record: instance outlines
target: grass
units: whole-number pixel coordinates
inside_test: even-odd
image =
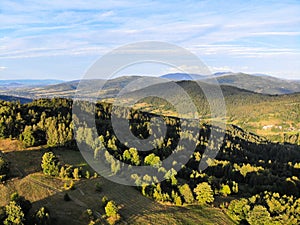
[[[67,191],[63,190],[64,180],[43,175],[40,171],[40,163],[42,155],[48,149],[40,148],[23,149],[18,141],[4,140],[0,140],[0,150],[4,152],[6,157],[10,162],[15,177],[4,184],[0,184],[0,193],[1,191],[0,204],[3,206],[9,202],[9,196],[15,191],[24,196],[33,203],[32,213],[44,205],[49,209],[51,214],[55,219],[55,224],[72,224],[85,225],[89,222],[83,213],[86,209],[91,209],[98,218],[105,214],[104,210],[101,204],[101,200],[104,195],[110,200],[114,200],[120,208],[120,212],[122,219],[121,224],[216,224],[235,224],[218,208],[196,206],[178,207],[160,204],[150,199],[143,196],[133,187],[116,184],[101,177],[90,179],[84,179],[75,182],[75,190],[71,190]],[[52,149],[63,163],[83,166],[85,170],[91,170],[84,160],[79,152],[60,148],[62,149]],[[69,202],[64,201],[64,194],[67,192],[71,199]],[[101,187],[101,192],[96,192],[96,185],[98,182]],[[105,224],[105,220],[101,221]]]

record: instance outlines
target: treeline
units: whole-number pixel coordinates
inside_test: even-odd
[[[42,145],[46,144],[51,147],[58,146],[75,145],[73,138],[72,115],[71,111],[72,101],[65,99],[39,99],[27,104],[21,104],[18,102],[10,102],[0,101],[0,138],[17,138],[21,140],[26,147]]]

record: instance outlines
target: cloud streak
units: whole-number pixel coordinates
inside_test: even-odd
[[[27,58],[54,56],[80,56],[101,55],[116,47],[132,42],[150,40],[164,41],[179,45],[189,49],[202,57],[222,56],[233,60],[237,57],[245,59],[245,65],[248,58],[255,58],[265,59],[281,56],[299,58],[300,46],[300,20],[299,16],[300,4],[296,1],[279,2],[269,1],[259,1],[249,2],[233,0],[225,2],[197,1],[178,2],[160,1],[109,1],[100,3],[96,0],[87,1],[79,0],[70,1],[66,0],[54,0],[50,1],[26,0],[15,1],[3,0],[0,3],[0,58],[9,60]],[[281,61],[287,65],[287,61]]]

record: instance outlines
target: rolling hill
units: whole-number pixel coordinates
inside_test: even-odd
[[[0,100],[12,102],[13,101],[20,101],[21,104],[26,103],[28,103],[32,101],[32,99],[19,97],[13,96],[0,95]]]
[[[225,85],[221,85],[222,90],[226,106],[226,122],[230,124],[235,124],[250,132],[255,133],[268,138],[273,141],[296,143],[300,143],[299,132],[300,134],[300,118],[299,114],[300,106],[300,93],[276,95],[261,94],[231,86]],[[143,110],[155,113],[161,113],[165,115],[175,115],[172,105],[179,102],[186,107],[189,107],[180,93],[173,89],[172,82],[154,85],[143,89],[127,93],[124,99],[147,95],[151,96],[156,92],[158,96],[168,89],[169,103],[157,97],[149,97],[140,101],[138,106]],[[178,81],[177,84],[185,90],[192,100],[203,118],[210,115],[210,107],[206,97],[195,81]],[[202,82],[202,85],[206,85],[206,88],[210,89],[212,94],[216,86]]]
[[[266,75],[260,74],[233,73],[231,72],[219,72],[212,75],[213,76],[203,75],[190,74],[182,73],[177,73],[167,74],[160,77],[168,79],[175,81],[190,80],[210,81],[215,78],[221,85],[228,85],[248,90],[259,93],[276,95],[277,94],[287,94],[291,93],[300,92],[300,82],[295,80],[287,80],[281,79]]]

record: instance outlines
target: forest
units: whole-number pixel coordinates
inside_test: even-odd
[[[153,113],[123,108],[113,108],[112,104],[103,101],[98,103],[94,106],[88,102],[74,102],[68,99],[55,98],[51,99],[39,99],[29,103],[12,102],[0,101],[0,139],[19,139],[25,148],[37,146],[47,146],[49,150],[66,147],[75,151],[79,151],[78,147],[85,150],[85,154],[95,163],[101,164],[110,171],[111,176],[129,177],[136,185],[141,195],[163,204],[168,204],[184,207],[191,205],[220,207],[236,224],[300,224],[300,153],[298,144],[274,142],[244,130],[236,125],[228,125],[225,130],[202,121],[184,120],[173,116],[157,115]],[[41,169],[45,175],[52,177],[70,177],[75,180],[81,177],[91,177],[79,168],[69,167],[60,162],[52,151],[47,151],[41,160]],[[142,141],[153,135],[152,143],[153,147],[150,151],[140,151],[119,140],[112,126],[112,113],[115,117],[129,121],[130,132]],[[0,219],[5,224],[13,224],[9,221],[17,220],[12,216],[18,213],[21,225],[30,203],[16,193],[9,204],[2,209]],[[115,202],[103,199],[108,218],[115,218],[112,223],[121,219]],[[151,126],[152,118],[161,118],[167,126],[165,137],[156,136],[155,130],[160,128]],[[150,166],[155,175],[151,174],[142,175],[123,169],[125,165],[138,166]],[[9,179],[9,164],[5,161],[5,157],[0,155],[0,179],[4,182]],[[82,115],[73,114],[72,109],[73,104],[77,104],[87,116],[94,118],[95,124],[84,123],[79,119]],[[38,224],[48,224],[48,211],[41,208],[33,219]],[[181,154],[181,158],[184,163],[176,159],[169,164],[164,161],[174,153]],[[215,159],[209,157],[216,149],[220,149]],[[202,171],[200,163],[204,163],[208,167]],[[191,154],[185,154],[189,148],[193,150]],[[73,184],[69,183],[66,187],[71,189]]]

